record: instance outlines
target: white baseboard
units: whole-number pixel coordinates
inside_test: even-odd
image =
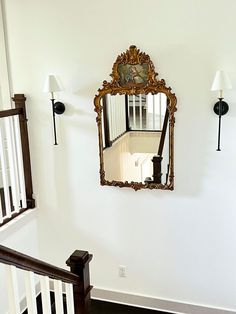
[[[102,289],[97,288],[93,288],[91,295],[93,299],[101,300],[111,302],[128,305],[149,309],[179,314],[235,314],[236,311],[227,309],[215,308],[200,305],[190,304],[169,300],[159,299],[151,297],[131,294],[118,291],[113,291]]]

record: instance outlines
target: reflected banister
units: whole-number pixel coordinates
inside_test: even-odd
[[[167,130],[169,115],[169,112],[167,107],[165,114],[163,125],[161,136],[160,142],[159,144],[158,153],[157,151],[158,156],[162,156],[164,144],[165,143],[165,139]]]

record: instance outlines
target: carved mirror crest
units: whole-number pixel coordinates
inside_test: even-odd
[[[173,190],[174,186],[174,113],[176,109],[177,100],[175,94],[171,92],[171,87],[166,87],[165,80],[157,80],[154,66],[148,55],[141,51],[135,46],[131,46],[127,51],[118,56],[113,66],[111,77],[113,78],[111,82],[104,81],[94,100],[99,139],[100,171],[100,179],[101,185],[117,186],[122,187],[130,187],[136,190],[143,188]]]

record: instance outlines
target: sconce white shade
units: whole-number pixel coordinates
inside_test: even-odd
[[[62,89],[59,84],[55,76],[53,75],[48,75],[45,81],[44,87],[43,91],[45,92],[49,92],[54,93],[52,92],[62,91]]]
[[[229,77],[226,72],[222,71],[223,70],[218,70],[215,75],[213,83],[211,89],[213,91],[221,91],[229,89],[232,89],[232,85]]]

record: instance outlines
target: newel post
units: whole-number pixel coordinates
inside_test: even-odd
[[[21,141],[24,172],[25,182],[26,193],[27,203],[27,208],[34,208],[35,206],[35,201],[33,198],[33,190],[32,183],[31,166],[30,157],[29,142],[28,135],[27,120],[25,104],[26,98],[23,94],[15,94],[12,98],[15,104],[15,108],[21,108],[22,110],[20,114],[19,115],[19,121],[20,129]]]
[[[152,163],[153,161],[153,182],[159,184],[161,184],[161,179],[162,175],[161,168],[161,164],[163,157],[157,156],[153,156]]]
[[[91,313],[90,308],[90,292],[92,288],[92,286],[90,286],[89,263],[92,259],[92,255],[90,254],[86,251],[76,250],[69,258],[66,262],[67,266],[69,266],[72,273],[77,274],[80,278],[79,282],[78,280],[78,285],[74,285],[73,287],[74,299],[75,310],[75,314],[89,314]]]

